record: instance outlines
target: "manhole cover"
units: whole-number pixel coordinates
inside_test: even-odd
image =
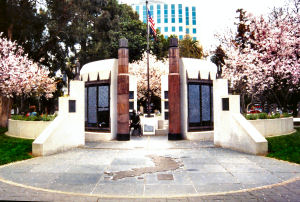
[[[174,180],[173,175],[171,174],[157,174],[158,181],[159,180]]]

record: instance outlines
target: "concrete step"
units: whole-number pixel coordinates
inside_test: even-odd
[[[168,129],[156,129],[155,132],[155,136],[167,136],[168,134]]]

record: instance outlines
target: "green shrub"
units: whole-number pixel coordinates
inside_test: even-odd
[[[45,116],[41,117],[42,121],[53,121],[56,117],[56,115],[47,115],[49,116]]]
[[[274,117],[276,118],[280,118],[280,113],[275,113]]]
[[[267,113],[259,113],[258,116],[259,119],[267,119],[268,117]]]
[[[24,120],[24,116],[22,115],[11,115],[11,119],[14,120]]]
[[[246,117],[247,120],[254,120],[258,119],[258,115],[256,114],[247,114]]]
[[[275,116],[273,115],[268,115],[268,117],[266,118],[271,119],[275,119]]]
[[[56,117],[56,115],[51,115],[35,116],[28,116],[28,117],[21,115],[12,115],[11,118],[12,120],[16,120],[31,121],[51,121],[55,119]]]
[[[280,113],[274,113],[276,114],[268,115],[268,119],[273,119],[280,118]]]
[[[287,113],[282,113],[284,114],[277,113],[270,115],[269,115],[266,113],[260,113],[256,114],[244,114],[245,118],[248,120],[266,119],[275,119],[283,117],[291,117],[291,115]]]
[[[27,118],[26,116],[24,120],[27,121],[39,121],[42,119],[40,117],[36,116],[28,116]]]
[[[286,118],[293,116],[287,113],[283,113],[281,116],[285,118]]]

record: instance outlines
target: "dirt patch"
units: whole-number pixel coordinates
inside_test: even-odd
[[[184,165],[180,162],[175,161],[175,159],[170,157],[157,156],[153,155],[149,155],[146,157],[148,157],[154,162],[155,166],[153,167],[133,168],[131,170],[114,172],[106,172],[104,173],[112,177],[113,175],[112,180],[116,180],[121,179],[128,177],[136,177],[144,174],[151,173],[161,172],[170,171],[178,169]]]

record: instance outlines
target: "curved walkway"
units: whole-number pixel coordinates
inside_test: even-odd
[[[260,156],[255,156],[220,148],[215,148],[211,142],[179,141],[170,142],[164,137],[144,137],[142,138],[134,138],[129,142],[119,142],[115,141],[96,143],[87,143],[85,147],[76,149],[66,152],[45,157],[41,157],[11,164],[0,167],[0,200],[70,201],[167,201],[171,200],[180,201],[220,200],[237,201],[252,201],[262,200],[273,201],[300,201],[300,166],[298,165]]]

